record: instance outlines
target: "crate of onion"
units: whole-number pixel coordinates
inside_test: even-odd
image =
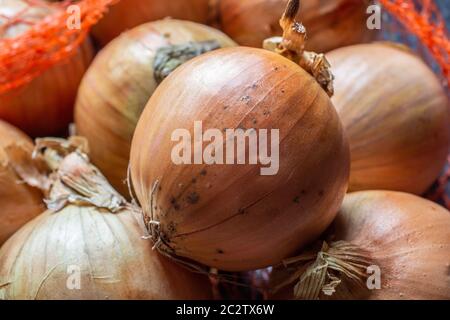
[[[229,299],[430,299],[450,300],[450,202],[447,194],[450,121],[448,94],[450,45],[438,1],[394,1],[238,0],[121,0],[43,1],[3,0],[0,9],[0,299],[139,299],[166,300]],[[382,29],[369,26],[379,20]]]

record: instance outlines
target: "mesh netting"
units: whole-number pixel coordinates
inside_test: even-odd
[[[0,26],[1,30],[19,22],[28,24],[30,28],[19,36],[12,38],[0,38],[0,94],[15,88],[22,86],[41,74],[50,67],[63,61],[75,54],[78,48],[84,41],[91,27],[102,17],[108,6],[118,0],[97,0],[65,1],[61,3],[46,3],[40,0],[22,0],[30,5],[12,16],[2,15],[6,22]],[[44,18],[37,21],[26,21],[27,11],[37,6],[51,8],[51,13]],[[80,29],[67,28],[67,23],[74,13],[67,10],[68,6],[74,4],[78,5],[80,10]]]

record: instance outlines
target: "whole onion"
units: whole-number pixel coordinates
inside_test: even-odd
[[[368,41],[376,37],[377,33],[368,29],[365,24],[368,17],[366,10],[369,2],[360,0],[339,0],[335,1],[303,0],[301,4],[301,12],[298,16],[299,21],[308,27],[309,37],[307,48],[318,52],[325,52],[343,46]],[[256,47],[261,47],[263,42],[267,38],[280,35],[282,31],[278,23],[279,19],[288,1],[284,0],[219,0],[219,8],[221,29],[241,45]]]
[[[449,149],[450,133],[450,117],[448,99],[439,80],[423,61],[412,53],[400,47],[387,43],[376,43],[342,48],[329,53],[327,57],[332,65],[335,78],[335,94],[332,100],[339,113],[349,139],[352,159],[350,183],[350,191],[378,189],[401,191],[418,194],[425,192],[439,175],[445,164]]]
[[[90,156],[93,162],[99,167],[116,189],[124,195],[129,193],[124,182],[127,176],[131,140],[138,120],[143,109],[166,71],[172,69],[173,60],[165,60],[171,55],[175,57],[173,53],[185,51],[186,58],[220,46],[226,47],[235,45],[233,41],[219,31],[197,23],[177,20],[166,19],[145,24],[126,32],[113,41],[98,54],[82,81],[78,94],[75,110],[75,120],[78,133],[88,139],[90,145],[95,146],[91,151]]]
[[[48,210],[22,228],[0,249],[0,299],[131,299],[208,299],[212,294],[207,278],[195,275],[173,263],[152,250],[152,242],[144,239],[145,231],[141,214],[136,212],[112,189],[98,170],[90,165],[83,154],[76,151],[65,156],[60,164],[47,201],[52,210]]]
[[[411,300],[416,299],[427,300],[450,299],[450,280],[449,276],[450,264],[450,212],[434,203],[410,194],[390,191],[363,191],[347,195],[341,210],[329,232],[330,245],[321,252],[322,258],[318,256],[315,262],[311,262],[304,267],[296,266],[300,274],[290,279],[297,283],[294,296],[292,287],[281,292],[275,297],[318,299],[370,299],[383,300],[402,299]],[[328,274],[325,278],[329,283],[320,285],[316,280],[322,272]],[[280,266],[272,276],[272,280],[287,270]],[[316,268],[318,263],[326,262],[325,268]],[[296,263],[304,264],[307,259],[302,262],[298,258]],[[294,271],[295,263],[289,266]],[[315,273],[308,273],[315,269]]]
[[[43,136],[64,133],[73,117],[73,106],[78,86],[84,73],[93,57],[93,49],[89,40],[86,40],[80,47],[74,56],[65,61],[60,62],[52,66],[40,75],[27,84],[0,94],[0,118],[13,124],[33,136]],[[40,1],[27,2],[22,0],[5,0],[0,3],[0,38],[14,38],[20,36],[29,29],[32,24],[38,22],[47,17],[58,9],[51,7]],[[20,12],[24,12],[16,22],[6,25],[10,20],[5,17],[13,17]]]
[[[33,144],[29,137],[14,127],[0,120],[0,246],[16,231],[27,222],[42,212],[43,208],[42,195],[37,189],[30,187],[23,183],[14,170],[14,159],[10,158],[9,149],[13,146],[22,148],[29,151],[30,158],[33,148]]]
[[[104,45],[128,29],[135,27],[146,22],[154,21],[169,17],[176,19],[180,19],[204,23],[208,22],[209,14],[209,0],[171,0],[167,1],[163,0],[122,0],[110,7],[109,11],[99,22],[93,29],[93,35],[99,41],[101,45]]]
[[[155,227],[156,240],[162,250],[220,269],[231,271],[255,269],[276,263],[320,235],[333,219],[340,205],[347,187],[349,152],[340,122],[328,96],[315,79],[295,63],[275,53],[260,49],[239,47],[216,50],[191,60],[173,72],[158,88],[150,99],[140,119],[133,139],[130,162],[132,183],[151,229]],[[195,121],[202,121],[204,129],[242,129],[246,130],[279,129],[279,172],[274,175],[261,176],[261,165],[237,164],[237,154],[232,164],[176,165],[171,157],[175,143],[170,140],[175,129],[186,129],[192,134]]]

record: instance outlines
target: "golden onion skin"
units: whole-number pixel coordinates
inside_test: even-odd
[[[421,194],[427,190],[439,175],[445,164],[449,149],[450,133],[450,117],[448,100],[439,80],[420,58],[406,50],[387,43],[375,43],[341,48],[327,54],[335,77],[335,94],[332,100],[337,109],[349,139],[352,158],[350,184],[350,191],[378,189],[401,191],[417,194]]]
[[[141,300],[206,299],[211,298],[211,290],[207,277],[195,275],[173,263],[152,250],[151,241],[141,238],[145,234],[140,217],[129,211],[123,211],[117,214],[108,213],[92,207],[79,207],[71,205],[56,213],[47,211],[26,225],[9,240],[0,251],[0,299],[67,300],[120,300],[137,299]]]
[[[329,236],[334,241],[345,241],[365,252],[365,259],[371,260],[371,265],[379,268],[381,279],[381,288],[371,290],[352,285],[345,276],[341,275],[342,284],[336,288],[336,292],[330,296],[321,295],[320,299],[347,300],[450,300],[450,279],[448,275],[450,266],[450,212],[435,203],[411,194],[391,191],[361,191],[346,195],[341,209],[329,231]],[[284,289],[270,298],[275,299],[293,299],[293,286]],[[350,291],[345,291],[340,287],[344,284],[349,285]],[[367,275],[374,275],[372,271]]]
[[[343,206],[335,222],[336,239],[347,241],[371,252],[371,257],[381,270],[381,290],[373,290],[368,298],[379,300],[405,299],[410,300],[427,300],[450,299],[450,279],[448,275],[450,266],[450,212],[435,203],[413,195],[398,192],[378,191],[368,191],[350,194],[345,198]]]
[[[369,3],[359,0],[342,0],[332,1],[310,0],[302,0],[300,12],[297,19],[305,25],[308,31],[308,40],[307,49],[318,52],[325,52],[342,46],[369,41],[377,37],[377,32],[369,30],[366,26],[367,15],[366,10]],[[261,47],[264,40],[274,36],[280,36],[282,32],[279,21],[287,5],[288,0],[220,0],[219,9],[221,29],[242,46]]]
[[[207,23],[209,16],[209,0],[171,0],[167,1],[161,0],[128,0],[121,1],[111,6],[108,12],[93,29],[93,34],[95,38],[101,45],[105,45],[123,32],[144,23],[159,20],[167,17],[192,21],[202,23]]]
[[[73,56],[64,61],[56,63],[30,82],[24,85],[0,94],[0,118],[18,127],[33,137],[63,134],[67,132],[68,126],[73,119],[73,109],[77,90],[83,75],[92,60],[94,52],[91,42],[88,38],[78,49]],[[22,0],[9,0],[0,5],[0,14],[6,14],[10,16],[14,13],[25,9],[28,5]],[[52,11],[49,7],[37,6],[29,10],[23,18],[36,22],[50,15]],[[18,23],[7,28],[0,34],[0,38],[14,38],[26,32],[31,26],[23,23]],[[0,18],[0,26],[6,21]]]
[[[5,150],[9,146],[13,144],[19,145],[29,149],[31,154],[33,148],[33,144],[30,138],[16,128],[0,120],[0,215],[0,246],[18,229],[43,211],[43,195],[39,191],[28,186],[18,177],[10,165],[10,160]]]
[[[349,150],[339,119],[327,95],[310,75],[293,62],[266,50],[241,47],[222,49],[198,57],[183,65],[168,77],[157,89],[144,110],[133,139],[130,164],[133,187],[147,217],[151,213],[152,189],[156,181],[160,182],[155,201],[155,220],[159,221],[163,239],[174,249],[176,254],[222,270],[232,271],[256,269],[277,263],[320,235],[335,217],[347,188],[349,169]],[[195,121],[203,121],[203,128],[229,128],[280,129],[280,170],[275,176],[260,176],[260,165],[174,165],[171,159],[171,134],[176,129],[183,128],[191,131]]]
[[[116,189],[124,195],[130,194],[124,181],[126,180],[132,136],[141,113],[157,86],[154,76],[153,63],[156,52],[159,48],[169,45],[183,44],[192,41],[216,40],[224,47],[236,45],[233,41],[219,31],[193,22],[167,19],[145,24],[126,32],[106,46],[97,56],[82,81],[78,94],[75,110],[75,121],[78,133],[87,138],[92,148],[90,155],[92,162],[99,167]]]

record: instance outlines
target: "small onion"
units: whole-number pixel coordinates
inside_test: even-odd
[[[12,167],[11,160],[8,155],[8,148],[13,145],[19,146],[29,150],[30,156],[33,149],[32,141],[22,132],[10,125],[0,120],[0,246],[17,230],[26,223],[42,212],[43,208],[42,195],[37,189],[34,189],[21,182],[19,178]]]
[[[98,40],[101,45],[105,45],[110,41],[128,29],[135,27],[146,22],[154,21],[169,17],[176,19],[180,19],[204,23],[208,22],[209,14],[209,0],[129,0],[122,0],[110,7],[109,11],[99,22],[93,29],[93,35]]]
[[[330,230],[329,238],[334,241],[329,248],[321,253],[329,264],[324,268],[319,270],[315,268],[317,274],[324,272],[341,281],[333,284],[318,291],[312,290],[313,278],[305,276],[303,284],[299,283],[294,291],[301,294],[315,292],[317,296],[306,295],[309,299],[318,298],[328,299],[415,300],[450,300],[450,294],[450,212],[434,203],[410,194],[390,191],[361,191],[346,196],[342,208]],[[277,298],[293,298],[293,291],[291,287],[277,294]],[[357,277],[362,277],[361,282],[350,280],[342,270]],[[273,280],[285,268],[281,267],[271,276]],[[335,292],[328,291],[329,297],[323,293],[336,284]],[[333,268],[333,263],[345,267],[339,271]],[[301,279],[307,272],[302,272],[295,280]],[[347,263],[351,264],[354,269],[349,269]],[[377,289],[377,277],[380,282]],[[307,279],[312,281],[307,285]],[[362,273],[357,275],[356,270]],[[319,256],[316,263],[320,260]]]
[[[158,85],[155,73],[155,55],[161,56],[162,50],[177,49],[176,45],[185,45],[191,42],[199,44],[204,41],[203,45],[205,49],[210,41],[215,41],[222,47],[235,46],[234,42],[218,30],[194,22],[167,19],[145,24],[126,32],[113,41],[98,54],[82,81],[79,91],[75,109],[75,122],[79,134],[87,138],[91,146],[95,146],[91,151],[90,156],[94,164],[98,166],[117,190],[124,195],[129,193],[124,183],[127,173],[131,141],[138,119],[148,100]]]
[[[130,162],[132,185],[148,219],[159,222],[158,236],[163,244],[162,249],[218,269],[233,271],[256,269],[276,263],[320,235],[335,217],[347,187],[349,164],[349,151],[338,116],[327,95],[314,78],[296,64],[280,55],[261,49],[239,47],[216,50],[191,60],[173,72],[158,88],[150,99],[140,119],[133,139]],[[175,165],[170,156],[174,145],[170,138],[175,129],[188,129],[191,133],[195,121],[202,121],[204,130],[216,128],[220,130],[241,128],[266,129],[279,129],[279,171],[275,176],[261,176],[261,166],[247,164]]]
[[[207,299],[211,297],[211,289],[207,277],[195,275],[170,261],[152,249],[152,242],[144,239],[145,231],[141,214],[133,211],[109,185],[97,170],[89,165],[81,154],[74,152],[65,157],[57,173],[60,180],[54,181],[47,203],[55,210],[45,212],[19,230],[0,250],[0,299],[84,299]]]
[[[93,57],[93,49],[90,41],[86,40],[80,47],[74,56],[65,61],[55,64],[30,82],[24,85],[0,94],[0,118],[13,124],[32,136],[43,136],[64,133],[73,117],[73,107],[78,86],[84,73]],[[26,10],[19,20],[0,31],[0,38],[14,38],[21,35],[30,28],[30,24],[21,22],[25,20],[29,23],[38,22],[54,12],[54,8],[39,3],[39,1],[28,2],[21,0],[8,0],[0,2],[0,27],[8,21],[5,17],[12,17],[22,11]]]
[[[341,48],[327,54],[335,77],[335,94],[332,100],[339,113],[349,139],[352,157],[350,187],[351,191],[378,189],[390,190],[421,194],[435,181],[445,164],[449,150],[450,132],[450,117],[448,99],[439,80],[423,61],[412,53],[390,43],[375,43]]]
[[[299,21],[308,27],[309,37],[307,48],[317,52],[325,52],[343,46],[368,41],[375,38],[377,33],[366,28],[367,13],[366,15],[367,2],[360,0],[338,0],[331,1],[309,0],[301,0],[301,12],[298,16]],[[281,29],[278,22],[288,0],[220,0],[219,6],[221,29],[241,45],[256,47],[261,47],[264,40],[269,37],[281,35]]]

